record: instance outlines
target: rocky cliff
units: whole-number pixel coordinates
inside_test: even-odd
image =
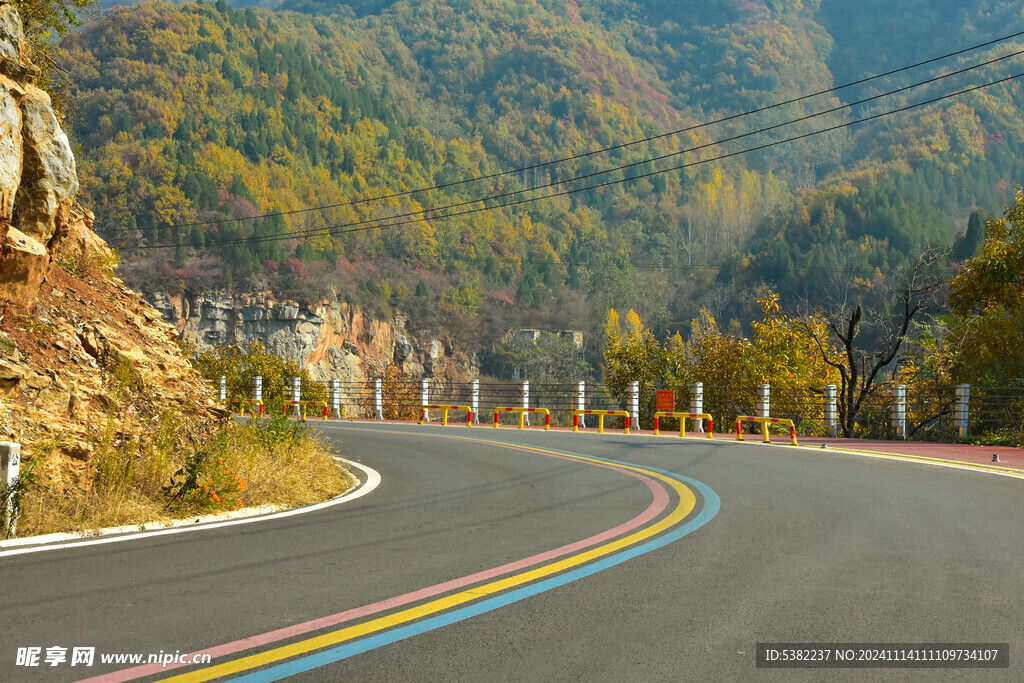
[[[53,486],[90,487],[97,444],[130,443],[151,432],[162,417],[182,424],[196,417],[218,415],[209,386],[192,369],[176,345],[177,333],[153,308],[112,274],[117,258],[91,230],[92,214],[74,203],[78,187],[74,156],[47,94],[32,83],[39,73],[26,56],[21,20],[12,2],[0,0],[0,439],[21,442],[28,460],[44,452],[47,456],[40,472]]]
[[[68,138],[61,128],[52,107],[49,95],[32,83],[39,70],[27,59],[21,20],[12,1],[0,0],[0,296],[10,300],[31,302],[42,283],[50,258],[49,250],[63,235],[69,222],[74,199],[79,188],[74,159]]]
[[[456,354],[448,344],[428,333],[414,333],[406,328],[405,319],[400,316],[389,322],[372,319],[343,303],[322,302],[314,306],[304,306],[294,302],[278,301],[268,293],[231,296],[212,294],[192,299],[157,294],[150,301],[178,331],[184,341],[199,351],[219,345],[236,345],[243,348],[250,342],[262,343],[271,353],[297,361],[308,371],[312,379],[321,381],[337,378],[344,382],[363,382],[372,371],[371,367],[381,362],[394,363],[404,372],[413,377],[432,377],[445,381],[460,381],[478,375],[477,359]]]

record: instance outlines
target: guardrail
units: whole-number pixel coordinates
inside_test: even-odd
[[[791,419],[755,416],[738,416],[736,419],[737,440],[743,441],[741,422],[757,422],[761,424],[762,428],[763,443],[770,443],[768,432],[768,424],[774,424],[789,425],[791,441],[792,445],[798,445],[796,431],[794,422]]]
[[[282,410],[282,415],[286,417],[289,406],[301,408],[301,420],[307,420],[307,407],[310,405],[323,406],[323,419],[326,420],[328,413],[328,406],[326,402],[322,401],[298,401],[287,401],[283,403]]]
[[[625,418],[624,434],[629,434],[630,426],[630,415],[628,411],[620,410],[573,410],[573,432],[579,432],[579,417],[585,415],[599,415],[598,433],[604,433],[604,416],[621,416]]]
[[[467,421],[466,426],[471,428],[473,420],[473,412],[471,406],[447,405],[439,405],[434,404],[422,406],[422,413],[418,424],[423,424],[427,419],[429,410],[434,409],[443,410],[443,426],[448,426],[448,414],[450,410],[463,410],[467,412]]]
[[[708,425],[707,438],[713,438],[713,419],[711,415],[706,413],[688,413],[669,411],[659,411],[654,413],[654,435],[659,435],[660,418],[664,417],[671,418],[678,418],[680,421],[680,437],[685,436],[685,419],[702,419],[707,420]]]
[[[518,413],[518,429],[525,429],[525,417],[527,413],[540,413],[545,415],[545,431],[550,431],[551,416],[549,410],[545,408],[500,407],[494,409],[494,419],[493,424],[494,428],[499,428],[499,414],[503,412],[514,413]]]
[[[264,413],[264,405],[263,401],[255,399],[225,399],[221,402],[230,409],[231,404],[235,403],[239,404],[239,410],[238,414],[240,417],[245,415],[245,409],[247,405],[254,405],[258,407],[258,416],[262,417]],[[250,409],[250,414],[256,415],[257,413]]]
[[[853,437],[956,440],[971,437],[1003,438],[1002,431],[1017,432],[1024,421],[1024,387],[971,387],[967,385],[928,387],[881,384],[876,392],[862,401],[852,419],[845,410],[838,390],[834,385],[791,387],[709,385],[699,382],[671,387],[646,387],[635,393],[633,385],[614,387],[586,381],[561,383],[472,381],[451,383],[434,378],[396,381],[381,377],[358,382],[329,381],[299,384],[276,379],[265,386],[259,376],[221,384],[223,393],[242,397],[251,391],[244,407],[234,398],[228,406],[243,415],[258,414],[262,402],[264,415],[276,411],[286,397],[294,400],[296,388],[304,399],[327,400],[330,416],[386,420],[417,420],[424,404],[471,406],[476,423],[490,406],[547,406],[553,425],[567,425],[575,421],[577,428],[593,427],[592,420],[584,420],[584,413],[572,417],[574,410],[630,410],[630,429],[653,427],[657,390],[674,390],[678,397],[673,412],[687,410],[693,414],[778,416],[792,421],[801,436],[838,436],[842,431]],[[717,426],[720,434],[733,424],[727,420]],[[511,420],[503,416],[504,425],[512,425]]]

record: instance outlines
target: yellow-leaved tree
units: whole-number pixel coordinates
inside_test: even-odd
[[[686,362],[693,381],[702,383],[704,387],[704,412],[711,414],[719,425],[718,430],[725,432],[737,415],[753,413],[756,399],[756,385],[760,383],[753,360],[752,345],[748,339],[722,333],[713,314],[706,309],[701,309],[697,317],[691,323],[691,333],[686,345]]]
[[[752,362],[757,383],[766,383],[771,385],[770,415],[807,423],[802,431],[809,431],[812,425],[820,425],[823,418],[823,392],[827,385],[840,385],[839,371],[825,359],[837,361],[835,349],[822,349],[815,340],[826,337],[828,329],[828,319],[820,312],[791,317],[780,310],[778,294],[768,288],[757,300],[762,310],[762,320],[753,322],[753,337],[751,341]]]
[[[327,392],[323,383],[313,382],[306,371],[296,361],[274,355],[261,344],[249,342],[244,349],[233,346],[221,346],[201,352],[193,362],[202,375],[216,386],[219,376],[225,376],[228,398],[237,400],[251,397],[253,377],[262,377],[262,391],[265,413],[269,415],[280,415],[285,401],[291,401],[290,388],[292,379],[298,376],[301,380],[301,400],[320,403],[327,401]]]
[[[778,294],[768,289],[758,300],[762,309],[762,319],[752,323],[752,339],[721,332],[713,315],[703,308],[691,324],[690,336],[685,345],[678,332],[662,345],[631,309],[623,326],[616,311],[610,310],[607,318],[604,375],[609,392],[614,396],[625,396],[630,382],[638,381],[641,392],[641,426],[647,428],[653,414],[654,388],[677,388],[677,408],[688,409],[688,386],[690,382],[702,382],[704,386],[704,411],[712,415],[726,432],[735,416],[755,413],[758,384],[771,384],[771,416],[792,419],[801,426],[801,432],[822,431],[824,387],[830,384],[839,384],[839,372],[828,360],[835,360],[836,351],[822,348],[818,341],[827,333],[828,320],[821,314],[790,316],[780,311]]]
[[[608,314],[605,327],[606,339],[604,351],[605,362],[603,368],[604,381],[611,397],[623,400],[628,395],[630,382],[638,381],[640,394],[639,418],[641,428],[651,428],[653,424],[654,402],[654,389],[685,386],[687,382],[684,344],[678,332],[662,345],[652,332],[644,326],[636,312],[631,309],[627,314],[624,328],[616,311],[612,308]]]

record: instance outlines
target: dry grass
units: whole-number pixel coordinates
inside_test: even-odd
[[[26,493],[22,505],[22,513],[17,526],[18,536],[23,537],[59,532],[85,532],[102,528],[167,520],[171,519],[161,502],[132,491],[106,491],[101,493],[78,490],[60,492],[47,488],[35,488]]]
[[[320,436],[306,431],[301,423],[286,423],[297,429],[293,436],[273,433],[273,428],[267,425],[281,424],[281,420],[272,420],[257,426],[234,425],[234,429],[241,436],[250,436],[245,442],[239,442],[223,460],[234,468],[248,483],[242,500],[248,505],[279,504],[294,506],[318,502],[336,496],[352,487],[356,482],[355,477],[338,463]]]
[[[242,424],[230,420],[215,424],[176,424],[165,416],[150,436],[120,436],[105,429],[94,457],[95,469],[85,488],[46,476],[46,472],[59,470],[60,452],[55,448],[39,448],[27,467],[40,480],[23,495],[17,530],[20,537],[57,532],[86,532],[100,528],[170,520],[205,513],[227,511],[240,499],[243,507],[271,504],[297,506],[318,502],[340,495],[356,483],[356,478],[340,466],[319,437],[306,431],[303,424],[277,420]],[[178,472],[199,454],[204,474],[231,469],[244,481],[244,492],[233,491],[229,500],[219,506],[206,497],[174,497],[167,487]]]

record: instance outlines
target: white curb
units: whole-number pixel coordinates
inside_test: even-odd
[[[367,466],[341,458],[336,458],[347,465],[363,471],[367,480],[355,489],[330,500],[298,508],[287,508],[270,505],[185,519],[108,528],[74,533],[59,533],[0,541],[0,558],[15,555],[119,542],[194,531],[200,531],[281,518],[312,512],[357,499],[370,493],[382,482],[378,472]]]

